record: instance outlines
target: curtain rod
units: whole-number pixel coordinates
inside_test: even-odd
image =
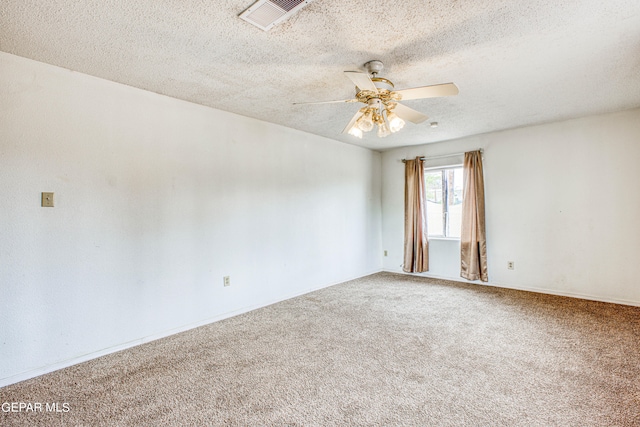
[[[444,158],[462,155],[463,155],[467,152],[462,152],[458,153],[455,153],[444,155],[425,157],[424,156],[420,157],[420,160],[430,160]],[[483,154],[483,149],[481,148],[477,150],[474,151],[479,151]],[[407,159],[402,159],[402,162],[405,163]]]

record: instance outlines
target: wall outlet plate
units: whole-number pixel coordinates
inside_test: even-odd
[[[52,192],[42,192],[41,195],[41,206],[44,207],[54,207],[54,193]]]
[[[223,284],[225,287],[230,286],[230,276],[224,276],[223,279]]]
[[[507,266],[508,269],[510,270],[514,270],[514,262],[512,261],[508,261]]]

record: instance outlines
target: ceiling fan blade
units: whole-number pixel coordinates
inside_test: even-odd
[[[370,78],[368,74],[359,72],[351,71],[345,71],[344,74],[348,78],[361,90],[378,91],[375,85]]]
[[[393,110],[397,116],[404,120],[409,121],[413,123],[418,124],[428,119],[428,116],[411,108],[401,104],[397,103]]]
[[[446,96],[457,95],[459,91],[456,85],[452,83],[447,83],[445,84],[441,84],[407,89],[395,91],[396,94],[400,94],[403,101],[408,100]]]
[[[348,99],[346,100],[338,100],[330,101],[310,102],[294,102],[293,105],[309,105],[320,104],[341,103],[349,103],[358,102],[358,100],[356,99]]]
[[[363,112],[359,110],[358,110],[347,125],[343,130],[342,133],[348,133],[348,131],[352,128],[355,123],[363,114]]]

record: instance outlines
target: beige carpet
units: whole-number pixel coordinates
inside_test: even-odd
[[[249,426],[640,426],[640,308],[385,273],[381,273],[333,287],[0,389],[1,402],[57,402],[61,411],[65,402],[69,412],[0,413],[0,426],[114,425],[183,426],[210,425]]]

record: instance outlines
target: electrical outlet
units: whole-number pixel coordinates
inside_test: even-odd
[[[224,276],[223,279],[223,283],[225,287],[230,286],[230,276]]]
[[[507,266],[507,267],[509,270],[513,270],[515,269],[514,264],[514,262],[512,261],[508,261]]]
[[[387,250],[384,250],[384,255],[385,257],[389,255],[388,254]]]

